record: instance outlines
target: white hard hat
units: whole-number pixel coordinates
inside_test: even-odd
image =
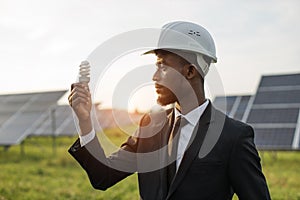
[[[198,63],[200,66],[205,76],[208,72],[209,62],[205,67],[204,64],[203,55],[204,55],[212,59],[212,62],[216,63],[217,61],[215,45],[212,37],[206,29],[199,25],[194,23],[181,21],[176,21],[167,24],[163,26],[160,35],[157,47],[156,48],[146,52],[143,54],[154,53],[157,49],[175,50],[179,50],[196,53]]]

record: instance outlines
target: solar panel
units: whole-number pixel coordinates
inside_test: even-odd
[[[216,108],[222,111],[227,114],[229,114],[230,113],[237,98],[237,96],[218,96],[214,99],[213,103]]]
[[[250,111],[246,117],[246,121],[254,127],[255,131],[255,142],[259,149],[291,149],[289,150],[299,149],[300,127],[300,74],[289,74],[285,75],[263,76],[261,80]]]
[[[291,149],[292,143],[294,138],[294,134],[295,128],[264,128],[266,129],[260,128],[256,128],[255,131],[255,143],[258,149],[278,150]]]
[[[242,120],[243,117],[246,109],[247,109],[249,101],[251,96],[241,96],[241,99],[237,108],[233,116],[235,118],[233,119]]]
[[[270,149],[274,150],[279,149],[300,150],[300,74],[289,74],[285,75],[263,76],[256,93],[254,96],[240,96],[216,97],[214,101],[214,105],[224,111],[230,116],[236,119],[249,123],[254,127],[255,133],[255,142],[259,149]]]
[[[58,135],[66,135],[70,136],[78,134],[77,133],[74,122],[72,111],[70,106],[69,105],[65,105],[63,106],[58,106],[55,111],[55,124],[56,128],[55,133]]]
[[[251,96],[250,95],[247,95],[243,96],[228,96],[226,97],[222,96],[218,96],[214,99],[213,103],[216,108],[222,111],[235,119],[239,120],[243,120],[242,119],[246,110],[248,106],[249,101]]]
[[[73,118],[72,120],[67,122],[66,124],[65,122],[65,125],[61,127],[59,131],[58,131],[60,136],[73,136],[78,134],[74,124]]]
[[[67,91],[55,91],[53,92],[30,93],[26,94],[17,94],[3,95],[0,100],[5,101],[1,104],[0,111],[0,119],[1,123],[0,132],[0,145],[9,145],[18,144],[24,139],[40,124],[41,118],[45,116],[45,112],[49,109],[49,107],[56,103],[59,98]]]
[[[30,99],[30,95],[21,94],[19,95],[0,95],[1,99],[0,110],[1,111],[0,118],[0,127],[1,127],[3,123],[7,120],[23,106],[24,106],[24,102],[28,101]]]
[[[74,124],[73,117],[70,106],[66,105],[58,105],[60,106],[51,107],[53,108],[49,109],[46,116],[36,128],[36,129],[32,131],[33,136],[34,135],[47,136],[61,136],[63,135],[72,136],[78,133],[77,132]]]

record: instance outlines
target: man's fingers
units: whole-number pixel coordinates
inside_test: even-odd
[[[69,102],[73,108],[77,108],[77,106],[81,105],[79,104],[84,104],[85,105],[89,104],[89,101],[86,101],[86,99],[80,97],[72,100],[70,101],[72,102]]]
[[[81,88],[86,90],[89,91],[89,87],[88,84],[84,83],[75,83],[71,84],[71,91],[75,88]]]
[[[89,89],[88,84],[77,83],[73,83],[72,85],[71,83],[71,91],[68,97],[69,104],[75,112],[78,118],[84,120],[88,119],[88,118],[90,115],[91,108],[92,104],[91,99],[91,95]]]
[[[72,84],[71,85],[71,92],[69,96],[68,97],[69,105],[74,108],[76,109],[77,106],[82,103],[82,104],[86,105],[91,104],[91,93],[90,93],[88,85],[83,83],[74,83]]]
[[[69,98],[73,96],[74,96],[75,93],[76,95],[84,97],[85,96],[90,98],[91,96],[91,95],[87,86],[84,86],[72,84],[71,88],[72,86],[71,94],[70,92]]]
[[[89,103],[90,101],[90,97],[88,97],[84,95],[76,93],[74,93],[70,95],[68,99],[69,103],[71,106],[74,105],[74,102],[81,101],[83,103]]]
[[[73,86],[72,91],[71,89],[71,93],[75,93],[75,92],[84,94],[89,97],[92,95],[90,94],[88,86]]]
[[[72,98],[80,97],[85,98],[90,98],[91,96],[88,92],[76,91],[72,91],[70,95],[71,95]]]

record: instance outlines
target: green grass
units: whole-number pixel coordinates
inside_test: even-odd
[[[300,152],[266,152],[260,154],[263,160],[263,170],[266,176],[270,190],[273,200],[300,200]]]
[[[7,152],[0,148],[0,200],[32,200],[36,199],[41,200],[45,199],[49,200],[62,199],[72,199],[76,200],[95,199],[122,199],[126,200],[139,199],[137,185],[137,176],[135,175],[129,177],[106,191],[99,191],[92,188],[86,175],[79,165],[66,151],[76,138],[58,138],[56,153],[54,154],[52,150],[52,138],[41,138],[33,137],[25,140],[24,147],[25,154],[21,155],[20,150],[20,146],[13,146]],[[300,200],[300,156],[299,152],[276,152],[277,157],[274,157],[275,153],[270,152],[261,153],[263,168],[265,174],[268,182],[271,194],[273,200]],[[106,132],[112,142],[117,146],[121,144],[125,139],[127,135],[121,133],[117,130],[110,130]],[[134,127],[129,128],[131,131]]]
[[[124,199],[128,200],[135,199],[139,199],[137,187],[137,175],[129,176],[126,181],[122,181],[106,191],[101,191],[93,189],[89,182],[87,176],[76,161],[67,152],[69,146],[75,141],[76,137],[70,138],[60,138],[56,140],[57,144],[56,153],[53,153],[52,142],[52,138],[41,138],[33,137],[25,140],[24,147],[25,154],[21,155],[20,150],[20,146],[11,147],[7,152],[1,149],[0,154],[0,200],[31,200],[35,199],[42,200],[70,199],[74,200],[97,199]],[[113,136],[113,142],[118,146],[125,137],[126,136],[118,133]]]

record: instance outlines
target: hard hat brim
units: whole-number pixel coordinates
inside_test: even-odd
[[[156,54],[155,53],[155,51],[158,50],[164,50],[172,52],[175,50],[180,51],[191,52],[196,53],[196,52],[183,49],[169,48],[154,48],[156,49],[152,49],[148,51],[147,51],[140,55]],[[217,63],[217,58],[211,57],[213,56],[207,56],[211,58],[213,63]],[[205,55],[204,53],[203,55]]]
[[[158,47],[157,49],[153,49],[145,52],[142,54],[141,55],[154,54],[155,54],[155,51],[160,49]]]

